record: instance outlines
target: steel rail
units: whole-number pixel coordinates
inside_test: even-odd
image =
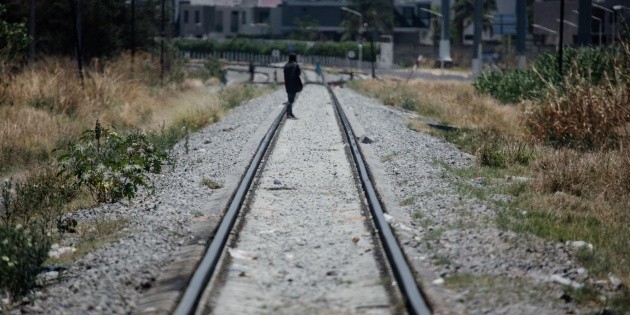
[[[258,168],[286,112],[286,105],[265,135],[258,147],[255,155],[251,161],[246,172],[241,181],[231,200],[227,211],[220,224],[214,237],[203,258],[192,277],[180,301],[173,314],[180,315],[194,314],[196,310],[202,295],[217,265],[222,252],[237,218],[248,191],[255,176]]]
[[[350,146],[351,152],[365,193],[368,200],[369,207],[375,222],[381,240],[399,287],[403,294],[408,310],[411,314],[424,315],[432,314],[417,285],[413,274],[384,215],[384,212],[375,189],[370,178],[368,170],[349,122],[336,96],[329,85],[326,86],[334,103],[342,124],[346,138]]]
[[[432,314],[421,294],[411,270],[408,265],[395,237],[385,218],[383,208],[370,178],[366,164],[357,143],[352,129],[339,101],[329,85],[324,83],[334,103],[342,125],[343,132],[350,147],[353,159],[373,217],[381,240],[398,285],[403,295],[409,314],[426,315]],[[255,155],[251,161],[246,172],[232,197],[227,211],[220,224],[212,241],[189,283],[173,314],[180,315],[195,314],[202,295],[215,270],[231,231],[235,223],[242,205],[260,164],[286,112],[286,106],[274,121],[259,145]],[[305,82],[305,84],[319,84],[321,83]]]

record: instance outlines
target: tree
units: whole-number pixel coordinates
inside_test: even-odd
[[[317,34],[313,29],[321,25],[318,19],[311,18],[307,16],[303,18],[295,18],[293,22],[298,28],[297,30],[291,33],[290,38],[297,40],[316,40]]]
[[[350,0],[348,7],[349,8],[362,14],[363,24],[368,26],[362,31],[375,30],[379,33],[389,34],[393,29],[393,11],[392,2],[388,0]],[[360,30],[359,17],[352,15],[354,16],[344,18],[342,24],[345,28],[347,34],[352,34],[356,33]],[[343,13],[347,15],[351,13]]]
[[[31,40],[28,33],[25,23],[15,23],[9,22],[3,17],[6,10],[4,5],[0,3],[0,40],[3,44],[0,48],[0,75],[6,70],[4,67],[10,67],[23,59],[26,50]]]
[[[474,5],[474,0],[456,0],[452,7],[454,15],[452,21],[455,34],[456,43],[461,45],[463,42],[463,34],[465,28],[473,23]],[[497,10],[496,0],[483,0],[483,20],[482,22],[484,31],[490,29],[492,21],[491,16],[492,12]]]
[[[130,10],[130,0],[82,0],[81,21],[82,44],[86,60],[96,57],[111,56],[130,46],[130,25],[131,21]],[[75,44],[75,33],[72,15],[72,9],[68,0],[48,0],[46,1],[37,1],[36,12],[37,19],[36,24],[37,33],[34,39],[37,43],[37,52],[54,55],[73,55]],[[159,35],[159,8],[160,0],[146,0],[144,1],[136,1],[136,46],[140,49],[151,47],[154,43],[154,38]],[[28,21],[30,13],[28,5],[24,5],[24,0],[1,0],[7,11],[4,20],[9,23],[20,23]]]

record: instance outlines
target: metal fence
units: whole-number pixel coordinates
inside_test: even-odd
[[[203,51],[179,51],[179,57],[195,59],[203,59],[211,57],[227,60],[233,62],[252,62],[257,65],[268,65],[278,63],[282,64],[288,61],[288,55],[282,55],[277,57],[266,55],[238,52],[223,52],[215,51],[211,52]],[[318,61],[321,66],[327,67],[346,68],[355,68],[366,69],[371,68],[371,62],[365,61],[359,62],[358,60],[345,58],[326,56],[298,55],[298,63],[309,65],[315,65]]]

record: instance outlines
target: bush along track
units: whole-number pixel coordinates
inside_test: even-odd
[[[412,119],[408,127],[442,137],[463,150],[476,156],[477,166],[459,169],[444,165],[445,169],[459,179],[454,183],[460,192],[477,198],[496,210],[496,225],[500,228],[538,236],[572,248],[572,257],[587,270],[579,286],[566,285],[565,299],[600,310],[630,311],[630,263],[630,218],[627,213],[630,206],[630,153],[628,149],[630,133],[630,46],[625,43],[606,50],[584,49],[569,50],[564,60],[568,69],[563,78],[556,75],[553,55],[545,55],[535,61],[531,69],[488,73],[481,76],[471,86],[465,83],[417,81],[404,86],[399,83],[365,81],[354,85],[356,89],[379,99],[386,104],[414,111],[423,116],[459,127],[448,131],[429,129],[419,119]],[[482,94],[488,94],[499,101],[490,99]]]
[[[37,286],[47,285],[46,276],[41,271],[64,270],[69,264],[100,247],[119,238],[122,230],[129,224],[130,218],[112,216],[108,213],[95,213],[91,210],[93,220],[83,221],[73,213],[81,209],[94,209],[99,205],[105,208],[124,199],[133,199],[142,188],[150,194],[153,189],[152,174],[163,172],[165,166],[175,168],[176,159],[173,148],[181,140],[184,151],[188,155],[190,134],[218,121],[229,110],[268,91],[255,89],[249,85],[225,87],[219,97],[197,91],[191,94],[184,93],[181,98],[172,101],[185,103],[168,124],[162,123],[158,129],[145,131],[127,126],[119,131],[114,126],[104,127],[98,119],[93,128],[83,131],[79,137],[49,154],[57,157],[53,164],[33,169],[27,173],[26,178],[17,180],[7,179],[0,185],[0,299],[0,310],[12,309]]]
[[[54,233],[76,232],[77,221],[66,216],[70,203],[87,191],[97,203],[108,202],[115,202],[123,198],[133,198],[140,186],[150,187],[150,181],[146,173],[159,173],[167,156],[166,151],[150,142],[151,137],[140,131],[117,133],[101,126],[97,121],[94,129],[86,130],[77,142],[68,146],[59,156],[57,171],[50,167],[32,173],[22,182],[7,181],[2,184],[0,202],[0,294],[16,302],[38,284],[37,278],[49,256],[50,245],[61,235]]]
[[[74,178],[77,187],[87,189],[96,202],[115,202],[123,198],[133,198],[140,186],[149,187],[149,180],[146,173],[161,173],[162,163],[167,157],[166,153],[150,143],[146,134],[139,131],[128,132],[120,135],[106,128],[102,128],[97,120],[94,129],[85,131],[77,143],[70,145],[58,159],[61,176]]]
[[[111,211],[87,210],[92,214],[86,221],[82,209],[93,209],[98,206],[111,210],[119,200],[134,198],[141,190],[152,191],[154,174],[175,166],[174,145],[182,139],[187,153],[190,134],[221,119],[227,112],[245,100],[266,93],[248,86],[233,86],[222,88],[222,93],[213,92],[205,86],[219,82],[208,78],[222,76],[221,62],[209,58],[200,74],[182,67],[182,62],[174,62],[164,81],[160,81],[158,62],[148,53],[137,52],[133,63],[129,53],[123,53],[110,59],[103,59],[85,69],[85,81],[80,83],[71,60],[58,57],[43,56],[34,62],[8,68],[5,58],[0,58],[0,106],[0,123],[4,128],[0,128],[0,173],[4,178],[0,186],[0,313],[31,297],[32,287],[44,284],[41,271],[68,267],[54,265],[71,263],[97,248],[119,237],[130,218],[113,216]],[[60,244],[73,251],[56,258]],[[185,84],[200,79],[205,81],[198,86]]]

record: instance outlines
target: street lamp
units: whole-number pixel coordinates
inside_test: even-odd
[[[630,7],[629,7],[622,5],[615,5],[611,8],[616,11],[626,10],[630,10]],[[622,13],[621,15],[624,25],[625,30],[627,33],[628,29],[628,22],[626,19],[624,14]]]
[[[360,12],[350,9],[346,7],[341,7],[341,10],[348,12],[355,15],[359,16],[360,20],[359,29],[359,34],[362,34],[363,26],[363,16]],[[358,43],[359,55],[359,69],[361,68],[362,62],[362,48],[363,48],[361,43]]]
[[[435,11],[425,8],[419,8],[420,10],[430,14],[438,17],[442,19],[440,28],[441,30],[439,48],[439,55],[441,67],[443,69],[445,61],[451,61],[450,54],[450,47],[445,31],[445,23],[443,15]]]
[[[562,20],[563,23],[574,27],[577,28],[578,26],[578,25],[572,22],[566,20]],[[556,19],[557,22],[560,22],[560,19]]]
[[[592,3],[592,6],[600,9],[606,11],[606,12],[611,14],[612,30],[612,42],[613,46],[615,42],[615,24],[616,24],[614,20],[615,20],[615,11],[612,10],[601,5],[594,3]]]
[[[598,21],[599,25],[599,46],[603,45],[602,44],[602,20],[599,18],[591,15],[591,18],[597,21]],[[571,10],[575,13],[579,15],[579,11],[577,10]]]
[[[555,35],[556,37],[556,52],[558,49],[559,44],[559,40],[558,33],[555,31],[537,24],[532,24],[532,27],[539,29],[540,29],[547,32]]]
[[[359,32],[361,35],[363,28],[363,16],[360,12],[350,9],[346,7],[341,7],[341,10],[348,12],[355,15],[359,16],[360,20],[359,28]]]

